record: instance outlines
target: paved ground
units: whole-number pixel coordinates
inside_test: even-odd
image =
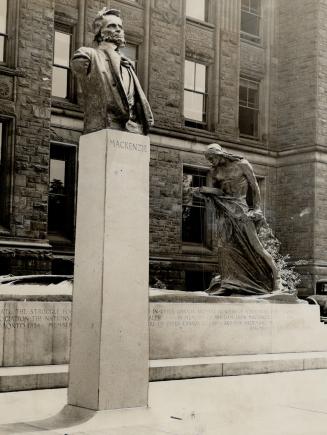
[[[59,412],[66,403],[66,390],[62,389],[0,394],[0,434],[47,435],[61,434],[114,435],[252,435],[327,435],[327,370],[307,371],[258,375],[171,381],[150,383],[149,398],[150,410],[109,411],[86,416],[84,420],[78,422],[61,415],[45,420]]]

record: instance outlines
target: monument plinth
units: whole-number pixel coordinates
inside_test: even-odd
[[[97,410],[147,406],[149,345],[148,328],[149,196],[149,163],[150,145],[148,136],[107,129],[82,136],[80,141],[75,266],[74,279],[72,336],[68,404],[90,409]]]

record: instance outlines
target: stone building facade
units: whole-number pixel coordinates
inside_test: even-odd
[[[206,184],[209,167],[202,154],[208,144],[218,142],[226,149],[244,156],[252,163],[261,188],[265,215],[281,242],[282,253],[290,253],[291,262],[302,261],[297,267],[302,277],[302,292],[312,293],[317,280],[327,278],[327,201],[326,197],[327,179],[327,31],[327,0],[0,0],[0,127],[1,131],[0,190],[0,274],[51,273],[73,273],[78,143],[83,127],[83,113],[79,89],[69,67],[69,57],[81,45],[92,45],[92,22],[97,11],[106,5],[121,10],[127,39],[126,53],[135,60],[137,71],[154,112],[155,124],[150,133],[151,146],[150,181],[150,270],[151,284],[162,282],[169,288],[196,290],[205,288],[214,272],[219,269],[214,214],[186,194],[187,187]]]

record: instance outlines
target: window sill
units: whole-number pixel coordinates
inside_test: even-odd
[[[83,111],[81,107],[76,103],[72,103],[72,102],[68,100],[55,97],[52,97],[51,101],[52,107],[53,108],[58,108],[65,109],[78,112],[83,113]]]
[[[162,127],[157,127],[155,126],[150,128],[150,133],[161,135],[163,134],[172,137],[177,137],[192,141],[196,141],[205,140],[209,143],[212,141],[217,141],[217,135],[215,132],[183,126],[183,127],[176,128]]]
[[[26,74],[24,70],[16,68],[12,68],[7,66],[4,64],[0,64],[0,74],[11,76],[15,76],[22,77],[26,76]]]
[[[241,36],[240,39],[241,42],[246,44],[251,45],[255,47],[263,49],[263,45],[262,41],[257,41],[259,42],[252,41]]]
[[[139,9],[143,9],[143,5],[141,5],[138,1],[132,0],[121,0],[121,2],[127,5],[129,5],[135,7]]]
[[[211,255],[214,253],[210,249],[202,245],[197,244],[187,243],[184,242],[182,246],[182,253],[185,254],[190,254],[207,255]]]
[[[48,236],[49,241],[51,245],[59,246],[61,247],[65,246],[69,247],[73,246],[74,243],[73,240],[69,239],[63,235],[59,233],[49,233]]]
[[[190,120],[188,119],[184,119],[184,123],[183,128],[187,130],[200,131],[208,131],[208,127],[207,123],[203,122]]]
[[[84,112],[79,105],[64,100],[52,99],[51,109],[51,113],[55,115],[61,115],[73,118],[75,118],[83,120],[84,118]]]
[[[193,25],[195,25],[202,28],[205,27],[206,27],[210,30],[214,30],[215,26],[207,21],[205,21],[195,18],[187,16],[186,19],[186,21]]]
[[[248,135],[244,135],[240,134],[240,140],[244,142],[245,141],[250,144],[252,143],[258,145],[256,144],[260,143],[260,141],[259,137],[250,136]]]

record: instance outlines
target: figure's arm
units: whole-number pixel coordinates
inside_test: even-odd
[[[246,159],[242,160],[241,164],[243,168],[244,175],[245,175],[248,181],[250,187],[252,191],[253,205],[253,210],[256,212],[260,212],[261,214],[261,199],[259,187],[252,167],[250,163],[246,160],[244,160]]]
[[[83,76],[87,76],[90,70],[91,58],[89,51],[86,47],[81,47],[75,52],[71,61],[71,67],[73,72],[78,75]]]

